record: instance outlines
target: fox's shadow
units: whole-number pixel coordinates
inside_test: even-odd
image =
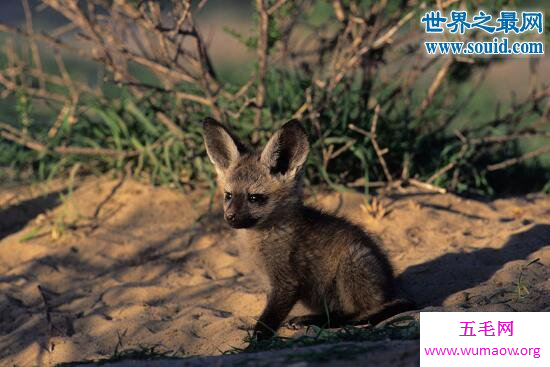
[[[530,254],[545,246],[550,245],[550,224],[537,224],[529,229],[511,236],[503,247],[496,249],[484,248],[467,253],[448,253],[425,263],[409,266],[398,278],[399,283],[408,297],[420,306],[430,305],[435,306],[440,305],[449,296],[455,293],[475,286],[491,278],[493,274],[508,262],[525,258]]]

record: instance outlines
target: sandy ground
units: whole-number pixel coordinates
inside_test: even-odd
[[[107,358],[118,352],[143,346],[172,351],[178,356],[219,354],[233,346],[244,347],[243,338],[265,304],[265,296],[258,276],[242,255],[244,246],[224,223],[218,210],[208,211],[208,196],[197,193],[187,195],[165,188],[151,187],[133,181],[103,178],[80,181],[72,194],[62,184],[53,184],[48,189],[36,187],[3,188],[0,192],[0,366],[52,365],[62,362]],[[484,202],[447,195],[407,192],[382,199],[383,210],[368,211],[363,205],[363,196],[356,194],[325,194],[311,199],[318,205],[345,215],[378,235],[384,243],[406,295],[419,304],[420,308],[473,311],[550,311],[550,196],[537,195]],[[304,308],[296,307],[294,314],[305,313]],[[292,335],[294,331],[283,329],[281,334]]]

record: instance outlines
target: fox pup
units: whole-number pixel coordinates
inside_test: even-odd
[[[394,291],[394,280],[392,268],[387,258],[375,241],[358,226],[343,219],[304,205],[301,192],[302,170],[309,151],[308,137],[299,121],[291,120],[275,132],[262,150],[255,150],[241,143],[222,124],[208,117],[203,123],[204,137],[207,153],[217,172],[218,182],[224,192],[224,217],[230,226],[246,232],[246,237],[258,253],[270,284],[267,304],[254,329],[254,335],[259,339],[269,338],[281,325],[295,304],[299,301],[313,311],[313,315],[294,318],[289,322],[294,326],[313,324],[334,326],[372,321],[375,314],[390,316],[400,310],[390,310]]]

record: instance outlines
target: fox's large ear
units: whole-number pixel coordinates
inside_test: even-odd
[[[304,129],[298,120],[293,119],[284,124],[270,139],[262,151],[260,161],[270,167],[271,174],[295,175],[301,168],[305,162],[309,151],[309,145],[307,135]]]
[[[239,159],[240,155],[246,151],[246,147],[241,143],[219,122],[211,118],[206,118],[203,122],[203,135],[208,156],[218,172],[223,174],[232,163]]]

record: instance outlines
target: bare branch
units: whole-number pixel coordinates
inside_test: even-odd
[[[27,33],[32,35],[34,33],[33,28],[32,15],[28,0],[21,0],[23,7],[25,16],[26,26]],[[43,71],[41,59],[39,51],[35,40],[31,37],[29,42],[32,55],[33,62],[35,63],[36,68],[42,72]],[[39,77],[39,84],[41,89],[45,89],[45,82],[43,78]]]
[[[443,175],[447,172],[454,168],[464,156],[467,151],[469,147],[469,145],[467,144],[463,144],[460,150],[455,158],[453,159],[446,165],[439,170],[435,172],[432,176],[431,175],[425,183],[430,184]]]
[[[444,194],[448,191],[443,188],[427,183],[418,180],[413,178],[409,178],[406,182],[412,185],[413,186],[426,190],[442,194]]]
[[[443,65],[436,75],[430,86],[428,90],[428,94],[427,95],[420,105],[419,113],[421,113],[427,108],[436,92],[441,85],[445,77],[448,73],[450,68],[454,61],[452,58],[448,58]]]
[[[254,125],[257,129],[260,125],[265,98],[265,76],[267,68],[268,38],[268,28],[269,16],[265,8],[264,0],[256,0],[256,5],[259,16],[258,33],[258,45],[257,49],[258,65],[257,81],[256,102],[256,109],[254,123]],[[257,141],[258,138],[257,133],[253,138],[253,144]]]
[[[385,160],[382,156],[388,151],[382,151],[380,148],[376,138],[376,130],[379,117],[380,113],[380,105],[377,104],[375,108],[374,113],[371,124],[370,134],[370,138],[374,149],[378,157],[380,163],[382,167],[387,180],[391,184],[393,180],[388,168]]]
[[[8,140],[15,142],[28,148],[40,152],[45,153],[74,154],[78,155],[97,156],[124,157],[131,157],[139,154],[139,151],[123,151],[111,149],[85,147],[63,146],[54,147],[51,151],[43,144],[35,140],[26,134],[12,127],[8,124],[0,122],[0,136]]]
[[[269,8],[266,11],[269,16],[273,15],[277,10],[277,9],[283,5],[288,1],[286,0],[279,0]]]
[[[503,161],[499,163],[493,164],[487,166],[487,170],[492,171],[500,170],[511,166],[532,158],[545,154],[550,153],[550,146],[544,146],[542,147],[518,157],[513,158]]]

